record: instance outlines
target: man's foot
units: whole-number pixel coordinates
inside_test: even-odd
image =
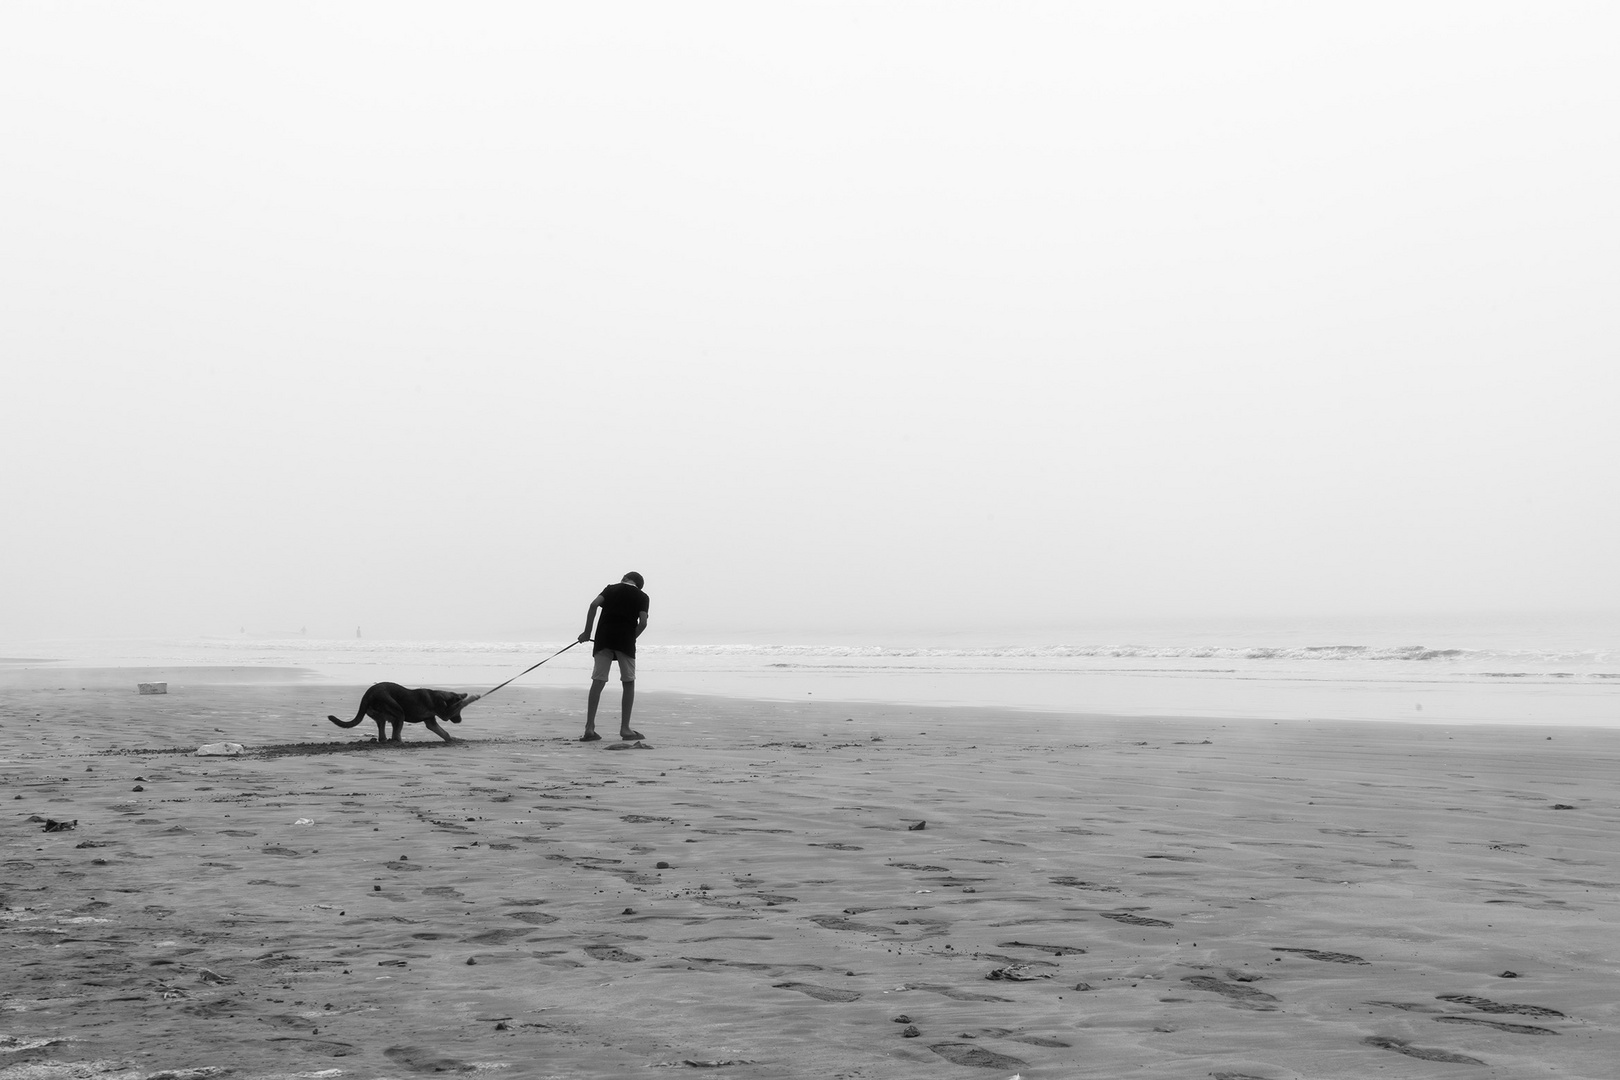
[[[597,733],[593,731],[589,731],[582,735],[579,741],[587,742],[592,741],[599,741],[602,737]]]
[[[640,740],[646,737],[637,731],[625,729],[620,731],[619,738],[626,741],[635,740]]]

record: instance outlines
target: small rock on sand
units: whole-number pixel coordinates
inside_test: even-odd
[[[241,744],[230,742],[203,744],[196,750],[193,756],[235,756],[243,754],[246,748]]]

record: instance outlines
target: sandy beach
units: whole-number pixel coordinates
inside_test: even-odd
[[[780,704],[643,692],[635,716],[644,747],[578,743],[584,691],[511,687],[470,708],[452,746],[413,726],[401,747],[378,747],[324,719],[352,716],[361,688],[171,675],[168,695],[137,696],[132,673],[58,673],[2,692],[0,767],[8,804],[0,856],[0,1080],[307,1076],[372,1078],[484,1070],[532,1077],[647,1076],[647,1069],[713,1069],[728,1077],[1139,1077],[1143,1078],[1612,1077],[1620,1057],[1619,731],[1588,729],[1110,718],[828,703]],[[241,742],[242,757],[195,757],[202,743]],[[617,688],[604,701],[608,732],[617,719]]]

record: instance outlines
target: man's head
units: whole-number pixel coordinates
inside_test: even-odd
[[[621,581],[632,584],[639,589],[644,587],[644,578],[640,573],[632,571],[627,573],[622,577]]]

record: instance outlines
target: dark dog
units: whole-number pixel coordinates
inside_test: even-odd
[[[477,694],[464,694],[434,689],[411,689],[392,682],[380,682],[368,688],[362,697],[356,717],[346,722],[329,715],[329,720],[340,728],[353,728],[368,716],[376,722],[379,745],[385,741],[385,725],[392,725],[392,736],[387,741],[400,742],[402,726],[406,723],[421,723],[448,743],[453,739],[436,721],[442,719],[459,724],[461,709],[481,697]]]

